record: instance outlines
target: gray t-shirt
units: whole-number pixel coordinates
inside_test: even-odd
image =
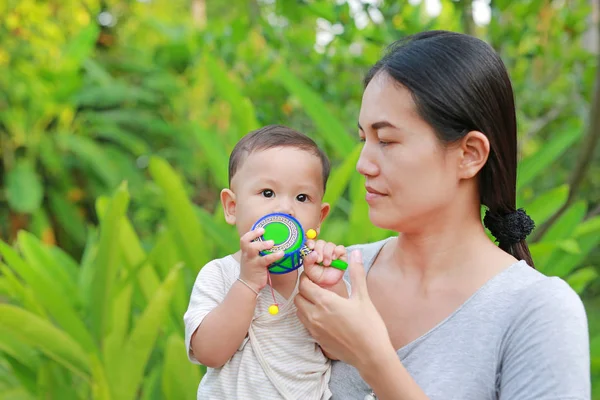
[[[591,398],[589,342],[586,314],[581,300],[566,282],[556,277],[547,277],[521,261],[506,269],[486,283],[457,310],[427,333],[398,350],[397,353],[404,366],[431,400],[493,400],[582,400]],[[354,367],[339,361],[333,363],[330,385],[334,400],[363,400],[371,391]],[[362,249],[364,267],[368,271],[385,241],[363,245],[352,246],[347,250]]]

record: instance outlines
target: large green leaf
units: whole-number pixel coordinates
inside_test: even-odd
[[[0,240],[0,252],[8,264],[31,288],[37,300],[67,333],[78,342],[80,346],[90,352],[94,351],[95,346],[91,337],[81,318],[76,312],[66,294],[60,291],[60,289],[54,286],[53,281],[49,280],[45,274],[40,274],[27,263],[23,261],[15,251]]]
[[[553,138],[550,142],[546,142],[543,147],[531,156],[523,160],[519,164],[517,182],[517,190],[530,183],[550,166],[581,137],[583,131],[580,126],[565,131]]]
[[[47,321],[29,312],[8,304],[0,304],[0,325],[6,330],[12,333],[13,337],[18,337],[23,343],[33,347],[67,368],[73,372],[85,378],[89,378],[90,374],[89,358],[81,346],[64,332],[60,330]]]
[[[535,222],[536,226],[540,226],[548,220],[567,200],[569,189],[568,185],[561,185],[538,196],[531,202],[525,205],[525,208],[527,212]]]
[[[109,157],[103,152],[101,147],[92,140],[84,136],[68,135],[67,134],[58,136],[59,143],[66,149],[74,153],[83,165],[88,166],[110,189],[118,184],[119,178],[119,173],[115,168]]]
[[[332,210],[337,206],[338,202],[342,197],[352,178],[355,174],[356,165],[362,149],[362,144],[358,144],[354,148],[343,160],[343,162],[337,167],[332,169],[332,172],[328,181],[327,190],[323,201],[330,204]]]
[[[122,349],[121,360],[115,371],[110,371],[111,388],[115,398],[126,400],[135,398],[138,387],[142,384],[144,371],[159,332],[164,324],[169,308],[169,304],[179,276],[181,265],[176,265],[171,271],[156,293],[142,314],[137,320],[133,329]]]
[[[366,192],[364,185],[364,177],[358,174],[355,174],[350,185],[350,195],[353,206],[349,221],[348,231],[346,235],[346,244],[351,244],[360,243],[361,241],[370,240],[370,234],[375,228],[369,218],[369,207],[364,198]]]
[[[25,231],[20,231],[18,235],[18,241],[19,247],[27,263],[35,270],[37,274],[42,276],[58,290],[62,293],[63,297],[71,303],[74,308],[80,304],[75,278],[70,272],[65,265],[59,262],[51,253],[51,249],[45,246],[33,235]]]
[[[163,192],[164,203],[167,213],[169,228],[179,248],[182,258],[185,262],[188,268],[196,272],[209,261],[206,249],[208,245],[206,244],[203,231],[193,207],[189,200],[181,179],[167,162],[157,157],[153,157],[150,162],[149,168],[153,179],[161,188]]]
[[[355,147],[356,142],[350,135],[339,120],[331,113],[328,111],[328,107],[318,94],[305,83],[297,77],[282,63],[276,69],[277,78],[284,87],[292,94],[298,98],[304,109],[318,128],[319,132],[337,155],[344,156],[352,152]]]
[[[98,24],[91,23],[81,30],[75,37],[70,40],[65,48],[61,58],[60,59],[63,68],[71,70],[75,70],[80,68],[87,57],[93,52],[100,29]]]
[[[129,203],[129,197],[126,185],[122,184],[111,199],[104,218],[100,223],[100,237],[95,259],[93,265],[92,285],[90,287],[89,318],[92,331],[99,342],[107,330],[107,325],[111,320],[111,291],[115,283],[118,268],[120,244],[118,239],[121,231],[121,224]]]
[[[79,212],[77,206],[68,200],[66,193],[54,189],[50,189],[48,194],[51,213],[55,219],[59,222],[61,227],[68,234],[70,239],[76,243],[82,245],[85,243],[85,239],[87,235],[87,230],[85,220]]]
[[[223,145],[215,145],[215,140],[218,140],[215,133],[198,127],[193,127],[192,130],[196,139],[199,144],[205,159],[208,164],[208,168],[217,185],[224,188],[229,186],[228,177],[228,167],[229,159]]]
[[[220,97],[226,100],[229,104],[233,113],[233,120],[238,128],[238,138],[247,133],[258,128],[259,125],[256,119],[253,105],[248,98],[244,96],[239,87],[229,76],[228,69],[221,60],[219,60],[207,51],[202,54],[202,58],[208,69],[211,78],[211,82],[216,89]]]
[[[185,352],[180,350],[185,348],[184,339],[172,333],[167,340],[166,345],[162,378],[162,391],[165,400],[192,400],[196,399],[196,393],[198,385],[201,379],[201,373],[199,367],[189,362]]]
[[[41,178],[37,173],[32,163],[28,160],[20,159],[15,165],[13,169],[9,170],[5,177],[6,181],[5,186],[7,200],[10,208],[16,212],[25,213],[31,213],[37,210],[41,205],[43,198],[43,188]]]
[[[33,348],[22,341],[10,330],[1,325],[0,326],[0,352],[4,352],[32,370],[36,370],[40,365],[41,359],[40,361],[39,353]]]

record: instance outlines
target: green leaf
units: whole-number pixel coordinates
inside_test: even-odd
[[[531,156],[523,160],[519,164],[517,183],[517,190],[519,190],[525,185],[531,182],[549,167],[556,162],[558,158],[576,142],[578,141],[582,134],[583,129],[578,127],[568,130],[554,137],[550,142],[546,142],[542,148]]]
[[[565,184],[548,191],[538,196],[531,202],[525,205],[525,208],[527,212],[535,222],[536,226],[540,226],[548,220],[567,200],[569,189],[568,185]]]
[[[143,381],[144,371],[159,332],[164,324],[167,316],[170,301],[182,266],[179,264],[173,268],[137,321],[127,341],[123,347],[121,361],[117,370],[112,373],[111,387],[116,399],[134,399],[137,390]]]
[[[57,139],[62,146],[76,155],[78,160],[83,164],[88,166],[109,188],[113,188],[118,184],[119,178],[119,174],[109,157],[106,156],[101,147],[92,140],[86,137],[69,134],[70,135],[60,135]]]
[[[569,239],[558,242],[558,247],[568,253],[576,255],[581,253],[581,249],[578,244],[576,240],[572,239]]]
[[[75,280],[68,270],[54,258],[50,251],[50,248],[43,246],[41,242],[33,235],[25,231],[18,232],[18,241],[19,247],[27,263],[35,270],[38,275],[43,275],[48,282],[61,291],[65,299],[70,301],[71,305],[75,308],[80,302]]]
[[[205,251],[206,247],[204,235],[195,211],[187,196],[181,179],[167,162],[154,156],[150,161],[149,167],[150,173],[155,182],[161,187],[163,193],[169,228],[180,251],[182,258],[185,262],[187,267],[196,273],[209,261],[208,252]]]
[[[233,115],[232,118],[238,128],[240,136],[260,127],[256,118],[254,108],[250,100],[242,94],[237,83],[232,80],[227,72],[230,70],[222,61],[215,58],[206,50],[202,56],[203,62],[207,67],[211,78],[211,82],[215,87],[220,97],[226,100],[231,107]]]
[[[374,228],[374,225],[370,222],[369,215],[369,208],[368,204],[364,199],[365,194],[364,181],[364,177],[358,174],[355,174],[351,182],[350,189],[350,196],[353,207],[349,219],[349,226],[345,242],[350,244],[359,243],[370,239],[370,235]]]
[[[41,361],[38,352],[31,347],[25,344],[11,331],[0,325],[0,352],[3,352],[9,355],[31,370],[36,370],[40,365]]]
[[[50,189],[48,194],[50,210],[52,214],[69,236],[69,238],[79,245],[83,245],[87,234],[87,230],[84,219],[78,211],[77,206],[67,200],[66,193]]]
[[[129,198],[126,185],[122,184],[111,199],[104,218],[100,223],[100,237],[93,268],[93,276],[90,291],[89,314],[92,331],[99,342],[107,331],[107,324],[111,321],[110,310],[112,305],[111,298],[111,291],[114,284],[118,266],[120,243],[116,240],[120,235],[122,221],[128,206]]]
[[[25,213],[32,213],[40,207],[43,199],[43,188],[41,179],[37,173],[32,163],[27,160],[19,159],[12,170],[8,171],[5,178],[6,180],[5,186],[7,200],[10,208],[16,212]]]
[[[590,266],[590,267],[581,268],[567,277],[567,281],[572,288],[578,293],[581,294],[586,287],[590,283],[598,277],[598,274],[595,268]]]
[[[182,400],[187,399],[192,400],[196,399],[196,393],[198,385],[201,379],[201,372],[197,365],[190,363],[185,352],[181,350],[185,348],[184,339],[172,333],[167,340],[166,344],[162,378],[162,392],[166,400]]]
[[[225,253],[231,253],[237,251],[239,248],[239,237],[235,228],[227,224],[224,220],[216,221],[208,211],[200,207],[194,207],[202,226],[206,231],[211,233],[210,236],[212,241]]]
[[[585,201],[578,201],[570,206],[552,226],[548,230],[541,240],[546,241],[552,241],[569,238],[573,233],[577,227],[584,219],[587,209],[587,205]]]
[[[591,218],[582,223],[575,228],[574,235],[577,237],[579,237],[596,233],[600,235],[600,215]]]
[[[82,65],[85,59],[93,52],[99,32],[100,32],[98,24],[91,23],[81,30],[78,35],[68,41],[67,47],[64,50],[62,57],[60,57],[60,62],[65,69],[79,69]]]
[[[328,111],[328,107],[319,95],[305,83],[299,79],[284,65],[280,64],[277,68],[276,72],[277,78],[282,85],[292,94],[298,98],[304,109],[309,116],[313,121],[326,142],[331,146],[336,155],[340,156],[344,156],[350,153],[355,149],[356,141],[349,134],[342,124],[333,114]]]
[[[208,164],[208,168],[217,186],[225,188],[229,186],[228,175],[228,170],[229,158],[225,151],[223,145],[215,145],[215,140],[218,140],[215,133],[196,127],[191,127],[192,131],[197,141]]]
[[[0,326],[11,333],[14,337],[18,337],[23,343],[36,348],[50,358],[64,366],[71,371],[84,378],[89,378],[90,372],[89,360],[86,354],[79,344],[65,333],[41,318],[29,312],[14,306],[5,304],[0,304]]]
[[[75,311],[69,299],[66,299],[70,295],[60,291],[47,276],[45,273],[40,274],[27,263],[22,260],[15,251],[0,240],[0,252],[10,267],[23,278],[24,281],[30,286],[38,301],[50,314],[65,331],[69,334],[85,349],[89,352],[94,351],[95,347],[94,343],[81,318]]]
[[[328,181],[327,190],[323,201],[329,203],[332,211],[337,206],[338,202],[343,195],[347,187],[355,173],[356,164],[362,150],[362,144],[358,144],[354,148],[344,159],[341,165],[333,169]]]

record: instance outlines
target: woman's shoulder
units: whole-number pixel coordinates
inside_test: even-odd
[[[528,266],[524,261],[520,261],[509,269],[501,283],[503,296],[498,296],[506,301],[513,311],[511,325],[519,330],[524,326],[529,326],[529,330],[537,327],[543,332],[566,323],[571,325],[571,330],[587,331],[587,317],[584,305],[579,295],[564,279],[556,276],[546,276],[541,272]]]
[[[521,293],[512,293],[519,296],[521,301],[527,299],[535,304],[539,301],[544,304],[550,304],[559,302],[578,305],[582,304],[580,297],[566,281],[559,277],[555,276],[548,276],[537,270],[531,267],[524,261],[520,261],[510,268],[506,277],[512,284],[508,286],[508,290]]]
[[[361,253],[364,265],[366,270],[368,270],[385,244],[391,240],[396,238],[396,236],[392,236],[375,242],[365,243],[352,245],[347,247],[347,253],[349,254],[355,250],[359,250]]]

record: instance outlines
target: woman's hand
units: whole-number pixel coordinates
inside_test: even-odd
[[[303,273],[300,279],[299,292],[295,299],[295,303],[298,309],[297,314],[299,318],[324,351],[336,358],[354,366],[361,371],[372,367],[383,354],[395,353],[393,348],[384,322],[371,301],[367,291],[366,278],[360,252],[354,251],[351,256],[349,267],[352,293],[348,299],[342,297],[335,293],[320,287],[312,281]]]

